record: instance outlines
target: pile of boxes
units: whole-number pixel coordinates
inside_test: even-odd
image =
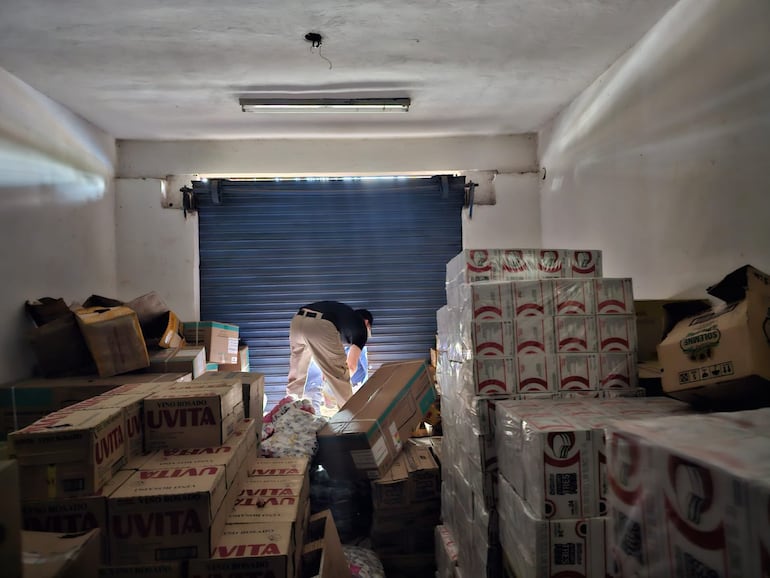
[[[609,497],[609,566],[616,576],[767,576],[770,566],[770,408],[756,410],[691,416],[666,417],[629,422],[615,420],[608,429],[607,456]]]
[[[607,475],[608,457],[606,447],[605,428],[612,423],[660,416],[687,415],[693,411],[687,404],[668,398],[641,398],[545,400],[501,400],[496,405],[495,441],[499,467],[498,498],[500,540],[506,562],[516,576],[547,578],[563,575],[589,577],[611,575],[607,562],[606,534],[612,526],[607,516],[609,485]]]
[[[601,251],[589,250],[531,249],[464,250],[447,264],[447,305],[438,311],[438,358],[437,379],[440,387],[444,441],[442,517],[446,529],[453,537],[458,550],[456,573],[483,576],[500,576],[502,572],[498,502],[498,459],[495,438],[495,408],[498,400],[636,396],[644,392],[637,387],[636,356],[637,344],[631,279],[602,278]]]

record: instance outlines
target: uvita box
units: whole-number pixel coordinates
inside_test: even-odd
[[[232,433],[236,421],[243,418],[240,382],[190,382],[182,384],[170,384],[161,391],[151,394],[145,398],[144,404],[145,416],[145,447],[150,451],[169,448],[190,448],[220,445]]]
[[[252,578],[271,578],[296,576],[296,564],[298,546],[294,541],[292,523],[283,522],[268,524],[244,524],[228,525],[220,538],[216,541],[209,558],[200,558],[189,561],[188,578],[241,578],[245,576]]]
[[[425,361],[404,361],[383,364],[317,434],[319,445],[318,460],[335,478],[348,476],[376,478],[386,472],[435,399],[435,391]]]
[[[53,498],[90,495],[98,491],[126,459],[126,447],[125,418],[122,410],[115,408],[83,410],[61,414],[54,413],[21,430],[12,433],[9,437],[11,455],[19,461],[22,496],[26,499]]]
[[[99,529],[93,529],[85,533],[69,534],[61,534],[45,532],[22,531],[22,550],[23,570],[22,575],[26,578],[96,578],[99,564],[101,533]]]
[[[658,356],[663,368],[662,385],[666,393],[687,401],[726,402],[730,403],[750,399],[767,401],[770,396],[768,385],[770,376],[770,276],[748,265],[734,271],[708,290],[709,294],[723,301],[723,305],[680,321],[657,347]]]
[[[253,451],[256,443],[256,424],[254,420],[248,420],[248,425],[243,432],[235,432],[221,445],[193,448],[168,448],[154,452],[139,469],[146,470],[188,468],[195,468],[210,465],[224,467],[226,474],[225,479],[228,488],[232,486],[238,478],[238,474],[245,462],[250,451]],[[246,423],[240,421],[238,425]]]
[[[23,501],[21,506],[23,529],[28,531],[49,532],[72,534],[83,533],[98,527],[101,531],[102,561],[107,562],[109,558],[108,546],[107,507],[107,498],[114,493],[133,473],[126,471],[118,471],[108,483],[98,492],[92,495],[81,497],[28,500]]]
[[[225,467],[210,465],[208,466],[171,468],[136,471],[108,500],[110,555],[112,565],[150,564],[154,562],[194,558],[208,555],[213,545],[224,529],[225,515],[219,513],[227,492]]]

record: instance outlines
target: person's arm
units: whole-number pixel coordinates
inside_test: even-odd
[[[351,344],[348,352],[347,359],[347,363],[349,370],[349,375],[352,376],[356,371],[361,353],[361,349],[357,345]]]

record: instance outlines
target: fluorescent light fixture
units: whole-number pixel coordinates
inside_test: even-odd
[[[277,112],[284,113],[299,112],[303,113],[322,112],[340,113],[357,112],[364,113],[387,112],[408,112],[411,102],[410,98],[389,98],[323,99],[264,99],[242,98],[239,101],[243,112]]]

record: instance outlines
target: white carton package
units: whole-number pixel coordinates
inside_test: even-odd
[[[539,520],[528,506],[503,478],[499,485],[500,499],[500,542],[517,576],[532,578],[557,578],[563,576],[574,578],[597,578],[607,576],[605,545],[605,519],[599,517],[564,520]]]
[[[547,280],[533,280],[531,281],[517,281],[511,283],[511,290],[514,308],[514,314],[517,318],[522,317],[537,317],[541,318],[553,316],[554,312],[553,291],[553,281]]]
[[[532,249],[504,249],[500,251],[499,263],[500,261],[500,274],[502,279],[516,281],[521,280],[538,279],[536,250]]]
[[[599,351],[607,353],[616,352],[636,352],[638,348],[636,332],[636,324],[634,316],[622,315],[599,315],[597,318],[599,347]]]
[[[511,394],[516,393],[517,387],[517,368],[515,358],[509,357],[505,358],[477,358],[473,360],[474,370],[474,379],[472,380],[475,386],[475,393],[482,395]]]
[[[558,390],[561,391],[597,389],[600,383],[600,366],[599,355],[594,353],[586,354],[579,354],[567,353],[558,355]]]
[[[594,315],[596,312],[596,301],[595,280],[591,279],[557,279],[553,281],[553,293],[554,313],[559,316],[564,315]]]
[[[517,385],[516,392],[522,394],[528,394],[544,392],[554,392],[557,390],[558,378],[558,361],[555,355],[519,355],[516,357],[517,367]]]
[[[610,540],[613,564],[619,575],[636,575],[644,577],[675,575],[684,567],[691,575],[726,576],[760,576],[767,567],[767,560],[760,544],[763,519],[766,527],[767,509],[760,509],[770,493],[770,408],[752,412],[682,416],[613,422],[608,429],[608,474],[610,490],[609,503],[614,530]],[[747,413],[748,419],[741,419],[740,413]]]
[[[568,259],[566,250],[550,249],[541,249],[536,252],[536,262],[538,277],[542,279],[567,277],[568,272]]]
[[[462,283],[467,283],[479,281],[489,281],[499,279],[499,251],[495,249],[478,249],[476,250],[464,250],[450,260],[447,264],[447,276],[446,281],[451,282],[458,280]]]
[[[636,359],[633,354],[615,353],[603,353],[598,355],[599,361],[599,376],[598,380],[599,388],[607,390],[612,389],[629,389],[637,387],[638,383],[638,376],[636,364]]]
[[[598,278],[593,281],[595,285],[596,313],[602,315],[614,314],[629,315],[634,315],[635,311],[633,294],[632,279],[628,278]]]
[[[602,277],[602,252],[599,250],[572,250],[568,252],[568,259],[569,267],[567,277],[576,278],[589,278]]]
[[[536,318],[525,317],[527,318],[518,318],[515,323],[515,351],[517,355],[526,354],[550,354],[555,352],[554,320],[552,317]]]
[[[493,283],[475,283],[470,286],[470,296],[473,313],[473,317],[475,321],[509,321],[513,319],[514,315],[514,309],[512,289],[512,284],[508,282],[497,282]]]
[[[589,353],[599,351],[599,342],[596,316],[573,316],[561,316],[555,318],[555,332],[556,350],[560,353]]]
[[[498,357],[511,356],[515,354],[514,347],[514,330],[512,321],[478,321],[474,323],[474,355],[477,357]]]

